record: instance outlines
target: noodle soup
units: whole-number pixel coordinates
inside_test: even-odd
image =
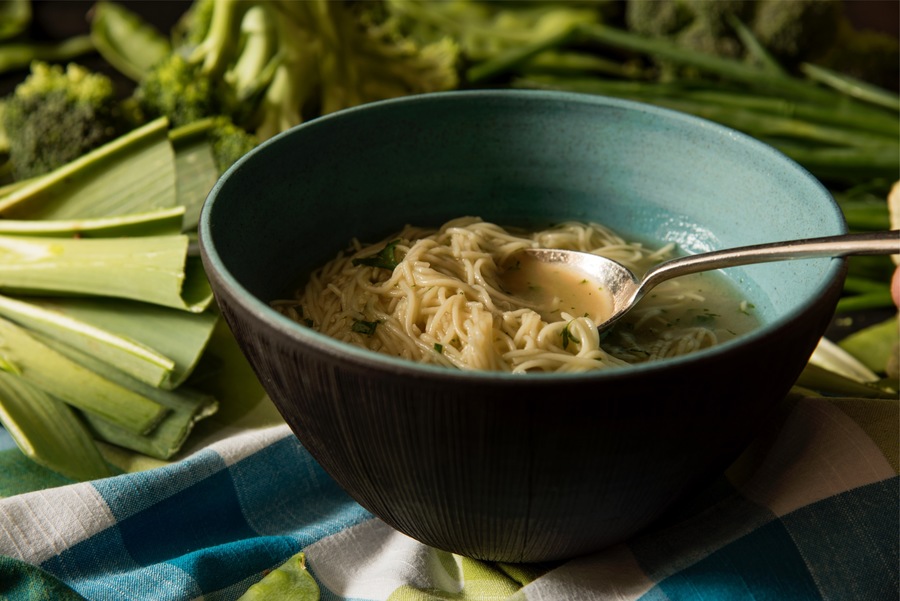
[[[525,247],[570,249],[599,254],[619,261],[639,273],[674,254],[673,244],[654,250],[635,242],[628,242],[609,229],[596,223],[566,222],[534,233],[510,229],[471,216],[450,221],[435,230],[408,226],[399,233],[374,245],[356,243],[314,273],[294,297],[271,303],[282,314],[338,340],[405,359],[463,369],[517,372],[575,372],[611,368],[690,353],[728,340],[758,326],[752,304],[741,298],[722,275],[709,272],[666,281],[648,294],[639,305],[601,337],[596,325],[606,311],[602,292],[568,273],[551,289],[531,292],[555,297],[555,311],[540,313],[531,308],[528,273],[523,273],[520,286],[499,283],[508,257]]]

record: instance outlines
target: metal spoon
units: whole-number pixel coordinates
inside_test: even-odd
[[[583,311],[586,299],[582,298],[578,312],[591,314],[601,331],[608,328],[625,314],[651,289],[668,279],[699,272],[748,264],[818,257],[841,257],[851,255],[877,255],[900,254],[900,229],[883,232],[869,232],[762,244],[714,251],[667,260],[648,270],[641,280],[626,267],[616,261],[589,253],[564,250],[528,248],[516,253],[505,263],[516,267],[508,269],[501,275],[506,289],[517,296],[529,299],[539,313],[559,312],[559,308],[546,306],[547,298],[556,296],[556,301],[567,287],[565,280],[589,281],[597,285],[588,289],[605,291],[606,297],[595,295],[589,302],[607,304],[601,310]],[[534,292],[538,290],[551,291],[542,298]]]

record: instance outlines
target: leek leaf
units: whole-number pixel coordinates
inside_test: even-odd
[[[136,129],[47,174],[31,180],[0,199],[0,217],[12,219],[82,219],[136,213],[175,206],[176,202],[174,151],[168,137],[168,119],[160,118]]]
[[[60,311],[55,307],[42,306],[39,299],[24,301],[0,295],[0,315],[33,332],[42,333],[54,339],[77,345],[87,349],[98,358],[137,378],[155,385],[167,379],[175,368],[175,362],[163,354],[137,341],[103,329]]]
[[[8,320],[0,318],[0,359],[5,370],[15,373],[65,403],[105,418],[134,433],[147,433],[156,427],[169,410],[158,403],[101,376],[57,352],[33,335]]]
[[[84,414],[90,428],[99,439],[159,459],[169,459],[181,448],[196,422],[215,413],[219,403],[210,395],[184,387],[174,391],[162,390],[137,381],[123,373],[99,361],[95,357],[76,348],[41,336],[41,340],[56,351],[107,379],[169,408],[169,412],[152,432],[142,435],[132,433],[96,415]]]
[[[12,235],[91,238],[151,235],[169,235],[181,233],[181,224],[186,210],[182,205],[177,207],[159,209],[141,213],[89,219],[51,220],[24,220],[0,219],[0,235]]]
[[[175,130],[169,135],[175,151],[177,203],[186,207],[182,228],[185,232],[197,228],[200,212],[208,194],[218,180],[219,174],[206,129],[186,126]]]
[[[898,329],[898,318],[895,316],[882,322],[867,327],[846,337],[837,344],[860,361],[874,372],[881,373],[885,372],[892,353],[896,352],[897,345],[900,340],[900,329]]]
[[[824,394],[828,396],[842,396],[858,398],[891,399],[897,399],[897,392],[882,388],[878,382],[870,383],[863,383],[840,374],[813,363],[808,363],[795,383],[795,387],[812,391],[817,394]]]
[[[191,374],[207,346],[218,319],[218,314],[211,311],[195,314],[160,306],[117,299],[93,298],[26,298],[10,303],[0,295],[0,314],[4,314],[7,306],[19,302],[26,305],[25,309],[33,309],[34,318],[20,310],[8,318],[52,338],[85,350],[98,359],[149,385],[170,389],[177,387]]]
[[[20,449],[28,458],[70,479],[81,481],[103,478],[111,475],[111,470],[104,460],[86,427],[72,409],[27,381],[12,374],[0,371],[0,420]]]
[[[143,236],[127,238],[65,239],[18,236],[0,236],[0,288],[23,293],[44,293],[105,296],[131,299],[200,313],[212,302],[212,293],[198,258],[187,257],[189,240],[185,235],[168,236]]]

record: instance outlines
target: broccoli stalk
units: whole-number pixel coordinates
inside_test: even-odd
[[[114,86],[110,78],[100,73],[95,73],[74,63],[65,67],[38,62],[33,62],[29,76],[3,101],[5,106],[0,117],[8,146],[9,156],[15,179],[20,180],[44,174],[75,159],[123,134],[132,126],[115,94]]]
[[[383,18],[381,3],[316,0],[297,2],[286,0],[198,0],[193,6],[170,55],[145,75],[136,89],[135,98],[148,117],[167,116],[176,126],[207,117],[226,116],[236,125],[264,139],[316,116],[371,101],[411,94],[453,89],[458,85],[456,45],[448,40],[420,45],[400,35],[392,23]]]

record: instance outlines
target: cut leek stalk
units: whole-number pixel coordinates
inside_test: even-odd
[[[175,391],[168,391],[152,387],[137,381],[101,362],[76,348],[41,337],[53,349],[115,383],[134,391],[168,408],[169,412],[153,431],[144,435],[137,435],[95,415],[84,414],[89,427],[98,439],[160,459],[169,459],[180,450],[197,421],[214,414],[218,408],[218,402],[210,395],[182,387]]]
[[[22,328],[7,320],[0,318],[0,359],[4,370],[13,372],[60,400],[72,406],[102,417],[132,432],[143,434],[152,431],[170,410],[154,401],[105,378],[64,356]]]
[[[26,236],[0,236],[0,288],[13,292],[91,295],[133,299],[194,312],[201,312],[212,302],[212,292],[198,259],[187,257],[189,240],[185,235],[167,236],[142,236],[127,238],[69,239]]]
[[[172,389],[182,384],[193,371],[208,343],[218,320],[218,314],[211,311],[195,314],[150,304],[116,299],[96,298],[31,298],[9,299],[0,295],[0,314],[34,331],[89,352],[92,356],[149,385],[166,389]]]
[[[219,173],[208,137],[208,128],[185,126],[172,131],[170,137],[175,152],[176,170],[176,191],[177,203],[186,208],[182,225],[183,231],[192,231],[197,227],[202,206],[208,194],[218,180]]]
[[[900,328],[898,328],[898,318],[895,316],[882,322],[867,327],[848,336],[838,343],[841,348],[853,356],[874,372],[884,373],[889,362],[891,354],[896,352],[896,347],[900,338]]]
[[[118,335],[49,307],[41,306],[38,298],[32,303],[0,295],[0,315],[33,332],[39,332],[61,341],[82,346],[88,349],[98,357],[141,380],[157,384],[169,378],[175,368],[175,362],[163,354],[135,340]]]
[[[160,208],[170,208],[176,205],[176,179],[174,153],[168,134],[168,119],[160,118],[140,127],[45,175],[34,178],[0,199],[0,217],[11,219],[82,219],[144,212]]]
[[[24,220],[0,219],[0,235],[12,235],[89,238],[146,235],[170,235],[180,233],[185,211],[183,206],[170,207],[142,213],[89,219],[49,220]]]
[[[30,459],[72,480],[81,481],[111,476],[111,470],[100,453],[90,433],[72,409],[29,382],[15,375],[0,371],[0,421],[12,437],[21,451]]]

